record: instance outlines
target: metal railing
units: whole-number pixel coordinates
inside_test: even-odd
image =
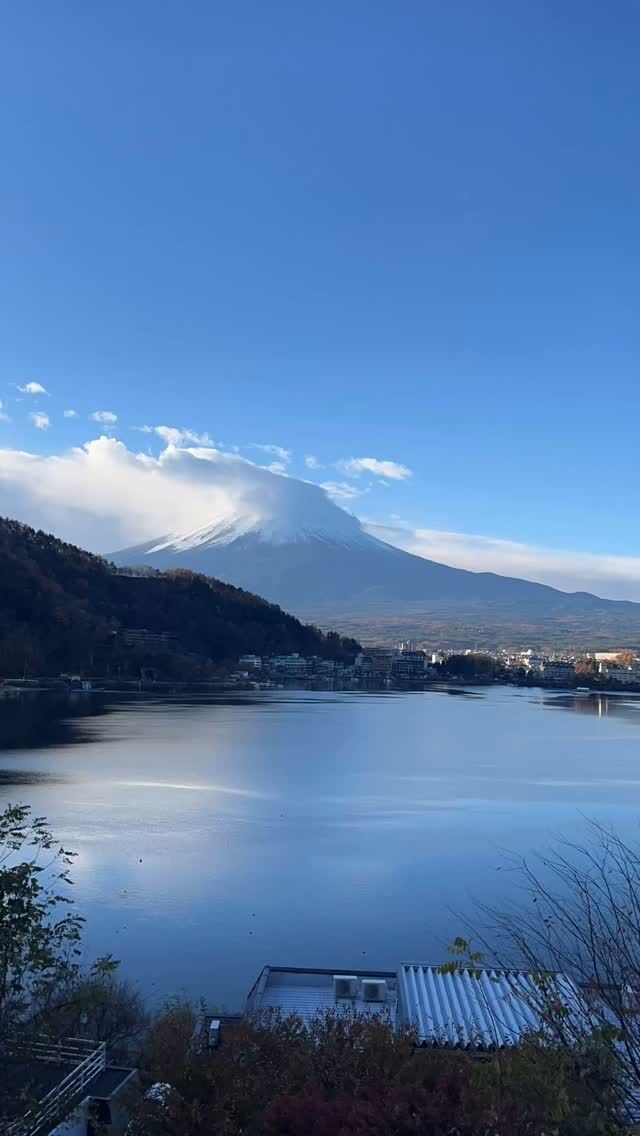
[[[32,1109],[4,1130],[7,1136],[33,1136],[45,1123],[63,1118],[66,1110],[74,1103],[82,1100],[84,1088],[95,1076],[106,1069],[106,1046],[104,1042],[98,1043],[73,1038],[58,1042],[52,1042],[45,1039],[20,1047],[20,1055],[28,1056],[34,1060],[72,1066],[68,1074]]]

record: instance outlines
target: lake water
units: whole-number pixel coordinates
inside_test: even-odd
[[[555,835],[584,835],[585,815],[616,824],[623,833],[636,832],[640,808],[640,699],[633,696],[587,696],[490,687],[411,694],[334,694],[295,692],[225,697],[207,705],[151,704],[115,708],[103,716],[72,722],[70,744],[0,753],[0,803],[22,800],[49,818],[57,837],[80,854],[73,871],[76,900],[87,921],[87,954],[112,952],[151,998],[181,991],[231,1009],[239,1007],[263,964],[329,967],[339,970],[396,969],[403,960],[441,961],[474,901],[502,902],[514,877],[499,869],[506,851],[521,853],[547,847]]]

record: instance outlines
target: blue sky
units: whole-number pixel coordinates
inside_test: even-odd
[[[1,194],[0,357],[0,448],[58,455],[101,432],[88,416],[105,408],[119,417],[111,432],[133,449],[161,442],[156,435],[142,439],[130,427],[170,423],[229,445],[276,444],[292,452],[289,473],[354,485],[350,507],[373,521],[587,554],[640,557],[636,516],[640,341],[640,72],[637,66],[640,8],[629,0],[608,7],[585,0],[449,0],[445,2],[208,3],[23,2],[6,10],[0,54]],[[334,464],[363,456],[397,462],[413,472],[404,479],[350,477]],[[27,382],[39,382],[49,395],[20,393]],[[314,454],[325,469],[309,471],[303,455]],[[37,428],[33,413],[48,414],[49,428]]]

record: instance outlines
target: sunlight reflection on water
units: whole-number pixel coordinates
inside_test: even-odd
[[[407,695],[328,695],[298,692],[220,698],[212,703],[132,705],[80,723],[63,744],[0,754],[0,802],[24,800],[49,818],[57,837],[80,853],[74,871],[78,904],[87,918],[88,951],[122,957],[125,971],[154,994],[180,990],[237,1006],[264,963],[355,968],[366,953],[367,967],[395,968],[408,957],[439,961],[461,924],[457,913],[470,909],[472,895],[489,902],[504,899],[511,882],[499,868],[506,849],[522,853],[545,846],[555,833],[577,834],[591,815],[635,833],[640,812],[640,699],[627,695],[608,698],[503,688]]]

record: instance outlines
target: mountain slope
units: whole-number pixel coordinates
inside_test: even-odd
[[[287,478],[276,478],[283,485],[269,497],[268,508],[219,516],[214,522],[192,533],[173,534],[117,552],[113,557],[118,564],[147,564],[164,570],[181,567],[212,575],[266,596],[270,600],[324,623],[349,614],[349,626],[361,636],[390,623],[394,634],[424,634],[437,627],[442,638],[443,625],[455,626],[461,630],[454,643],[481,637],[484,644],[513,642],[524,637],[532,643],[551,641],[562,635],[566,642],[586,647],[622,637],[626,644],[640,640],[640,604],[602,599],[585,592],[566,593],[542,584],[489,573],[476,573],[423,559],[388,544],[365,532],[358,520],[331,502],[318,487]]]
[[[171,660],[153,660],[153,666],[171,670],[177,655],[195,655],[216,664],[245,652],[264,654],[296,651],[333,658],[353,657],[356,645],[342,641],[338,636],[326,636],[256,596],[207,577],[199,577],[189,572],[166,575],[156,572],[139,578],[120,574],[104,560],[15,521],[0,518],[0,674],[32,673],[53,674],[70,669],[100,673],[105,665],[114,665],[119,673],[127,673],[128,664],[139,673],[141,655],[158,654],[158,647],[132,651],[124,646],[117,632],[121,629],[142,629],[171,636]]]
[[[244,587],[258,588],[275,602],[286,603],[293,607],[309,606],[344,607],[354,611],[371,602],[402,603],[426,600],[489,602],[494,600],[548,609],[550,605],[586,610],[602,605],[625,606],[640,612],[640,605],[615,601],[605,601],[586,593],[564,593],[545,585],[489,573],[477,573],[444,565],[418,557],[380,541],[361,530],[359,541],[344,543],[324,535],[288,542],[273,543],[253,533],[230,540],[192,541],[190,536],[151,542],[118,552],[113,558],[120,564],[150,565],[163,569],[187,567],[195,571],[214,574]]]

